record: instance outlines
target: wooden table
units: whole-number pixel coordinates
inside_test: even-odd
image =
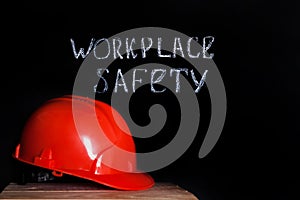
[[[97,185],[90,183],[28,183],[24,185],[19,185],[14,183],[10,183],[0,194],[0,199],[23,199],[43,199],[41,200],[54,199],[58,200],[61,199],[101,199],[110,200],[121,199],[126,200],[131,199],[137,199],[141,200],[146,199],[169,200],[177,200],[175,199],[184,200],[197,200],[197,198],[191,193],[174,184],[170,183],[157,183],[151,188],[147,190],[139,191],[121,191],[108,188],[97,184]]]

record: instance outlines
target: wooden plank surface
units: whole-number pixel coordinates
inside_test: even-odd
[[[112,200],[119,199],[128,200],[137,199],[141,200],[146,199],[169,200],[177,200],[175,199],[184,200],[197,200],[197,198],[191,193],[183,189],[178,186],[171,183],[157,183],[151,188],[147,190],[139,191],[124,191],[116,190],[105,187],[98,184],[86,183],[28,183],[24,185],[19,185],[14,183],[10,183],[0,194],[0,199],[7,199],[11,200],[16,199],[37,199],[35,200],[41,199],[42,200],[53,199],[57,200],[62,199],[99,199]]]

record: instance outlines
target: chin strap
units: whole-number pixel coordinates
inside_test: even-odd
[[[21,165],[19,166],[18,167],[18,173],[15,180],[17,184],[22,185],[23,185],[27,183],[32,183],[51,182],[56,181],[57,179],[53,174],[51,170],[44,169],[35,167]],[[59,174],[59,172],[56,173]]]

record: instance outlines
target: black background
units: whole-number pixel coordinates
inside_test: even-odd
[[[261,1],[178,1],[94,2],[76,2],[49,4],[22,3],[11,6],[7,15],[3,17],[3,44],[9,48],[1,48],[7,53],[5,58],[2,53],[1,79],[2,127],[0,151],[1,165],[0,179],[2,190],[9,182],[14,181],[18,164],[10,157],[17,143],[25,122],[32,112],[48,99],[71,93],[75,77],[82,61],[74,59],[69,38],[74,38],[78,46],[86,47],[92,37],[100,39],[133,28],[148,26],[157,26],[173,29],[191,36],[203,37],[210,34],[216,38],[212,51],[215,55],[214,60],[219,69],[224,81],[228,99],[226,123],[221,136],[214,149],[203,160],[197,157],[204,136],[200,132],[190,148],[182,157],[168,167],[151,173],[156,181],[171,181],[192,192],[200,199],[257,199],[264,195],[271,199],[283,199],[292,198],[299,186],[299,132],[297,107],[291,107],[291,103],[297,103],[299,98],[299,90],[296,82],[299,70],[292,71],[288,69],[297,67],[292,61],[296,50],[292,48],[296,41],[296,25],[291,20],[295,18],[296,5],[277,6]],[[170,137],[166,133],[144,147],[159,148],[162,142]],[[136,109],[144,105],[143,95],[136,96]],[[176,113],[172,113],[170,120],[176,122]],[[133,107],[133,115],[138,115]],[[203,98],[207,98],[203,89]]]

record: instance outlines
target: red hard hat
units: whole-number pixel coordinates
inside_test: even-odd
[[[135,150],[135,145],[126,122],[117,111],[107,104],[100,101],[90,99],[86,97],[74,96],[69,95],[49,100],[33,113],[25,125],[20,141],[13,156],[18,160],[23,162],[48,169],[53,170],[53,175],[60,176],[64,173],[93,181],[104,185],[123,190],[141,190],[149,188],[153,186],[154,182],[151,176],[146,173],[137,172],[136,163]],[[115,144],[120,148],[132,153],[127,156],[119,155],[118,151],[107,151]],[[76,126],[72,107],[76,104],[77,119],[79,115],[80,126]],[[122,171],[109,166],[105,163],[111,163],[122,166]],[[90,112],[95,112],[97,116],[97,127],[92,123],[94,115]]]

